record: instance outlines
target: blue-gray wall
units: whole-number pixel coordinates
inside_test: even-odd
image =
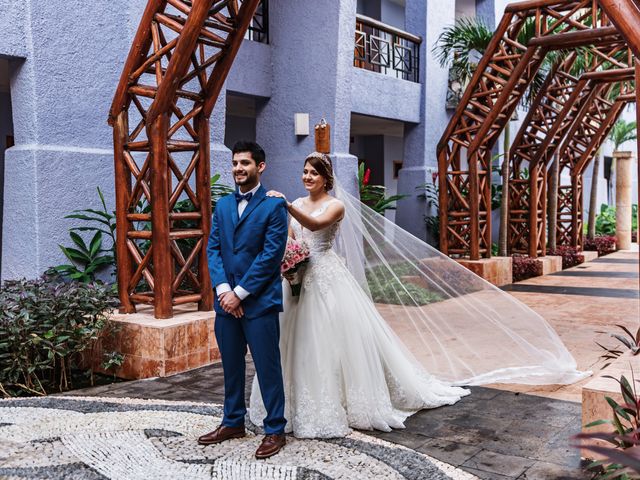
[[[64,1],[45,2],[29,0],[0,0],[0,55],[12,58],[13,79],[12,83],[13,121],[16,146],[7,152],[2,259],[2,278],[37,276],[49,266],[64,261],[57,244],[68,242],[68,228],[74,224],[63,217],[74,209],[99,206],[96,187],[104,189],[109,207],[114,208],[112,132],[105,119],[146,0],[112,0],[108,2]],[[353,67],[353,46],[357,1],[278,0],[270,3],[270,45],[244,42],[211,118],[212,171],[224,173],[223,180],[230,182],[230,150],[225,144],[226,92],[257,97],[262,107],[256,110],[255,137],[267,150],[268,166],[263,183],[294,197],[304,193],[299,181],[303,158],[314,149],[313,132],[304,138],[294,134],[294,113],[309,113],[311,126],[325,116],[332,128],[332,152],[336,170],[342,182],[355,193],[356,156],[349,154],[350,126],[352,112],[405,122],[404,165],[398,184],[399,192],[412,194],[398,209],[398,223],[423,238],[425,203],[417,198],[415,187],[429,178],[436,163],[435,147],[449,116],[444,108],[448,72],[439,66],[430,52],[443,26],[453,23],[456,2],[406,0],[404,29],[423,38],[421,49],[421,82],[417,84]],[[391,23],[400,23],[402,1],[384,0],[370,3],[378,16],[386,16]]]

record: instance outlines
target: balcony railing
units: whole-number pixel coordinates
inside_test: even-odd
[[[419,46],[422,41],[421,37],[400,30],[371,18],[357,14],[356,19],[356,26],[354,60],[354,66],[376,72],[419,83]]]
[[[244,38],[249,40],[267,44],[269,43],[269,39],[268,0],[262,0],[259,4],[252,20],[249,26]]]

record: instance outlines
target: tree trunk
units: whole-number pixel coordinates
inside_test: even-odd
[[[501,172],[502,180],[502,194],[500,212],[500,223],[499,246],[498,256],[508,256],[508,240],[509,218],[509,196],[510,156],[510,118],[506,124],[504,130],[504,139],[503,148],[504,152],[503,161]]]
[[[555,155],[550,174],[548,196],[548,228],[549,250],[555,251],[557,246],[557,221],[558,195],[559,173],[559,166],[560,160],[557,152]]]
[[[597,151],[594,161],[589,205],[588,226],[588,230],[587,234],[588,238],[593,239],[595,236],[595,225],[597,206],[597,196],[599,173],[601,158],[601,150]]]

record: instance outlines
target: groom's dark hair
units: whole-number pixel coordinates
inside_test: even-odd
[[[265,152],[260,145],[255,142],[251,141],[244,140],[240,140],[235,143],[232,149],[232,154],[234,155],[237,153],[249,152],[252,158],[256,163],[256,165],[265,162],[266,158]]]

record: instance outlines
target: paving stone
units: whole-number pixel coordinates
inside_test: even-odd
[[[386,441],[388,441],[405,446],[412,449],[417,450],[430,439],[422,434],[410,432],[403,430],[395,430],[391,432],[383,432],[375,436]],[[367,434],[370,432],[362,432]]]
[[[469,459],[478,453],[483,448],[476,446],[470,446],[459,443],[455,441],[450,441],[439,439],[430,439],[416,450],[455,466],[459,466],[463,464]]]
[[[520,476],[519,475],[518,480],[586,480],[591,478],[591,475],[579,470],[568,468],[565,466],[541,461],[537,461]]]
[[[462,466],[461,469],[472,474],[481,479],[492,480],[513,480],[516,478],[514,477],[497,474],[493,472],[489,472],[473,468],[467,467]]]
[[[516,456],[502,454],[486,450],[482,450],[466,462],[461,466],[473,468],[490,473],[502,475],[509,477],[516,478],[536,462],[530,459]]]

